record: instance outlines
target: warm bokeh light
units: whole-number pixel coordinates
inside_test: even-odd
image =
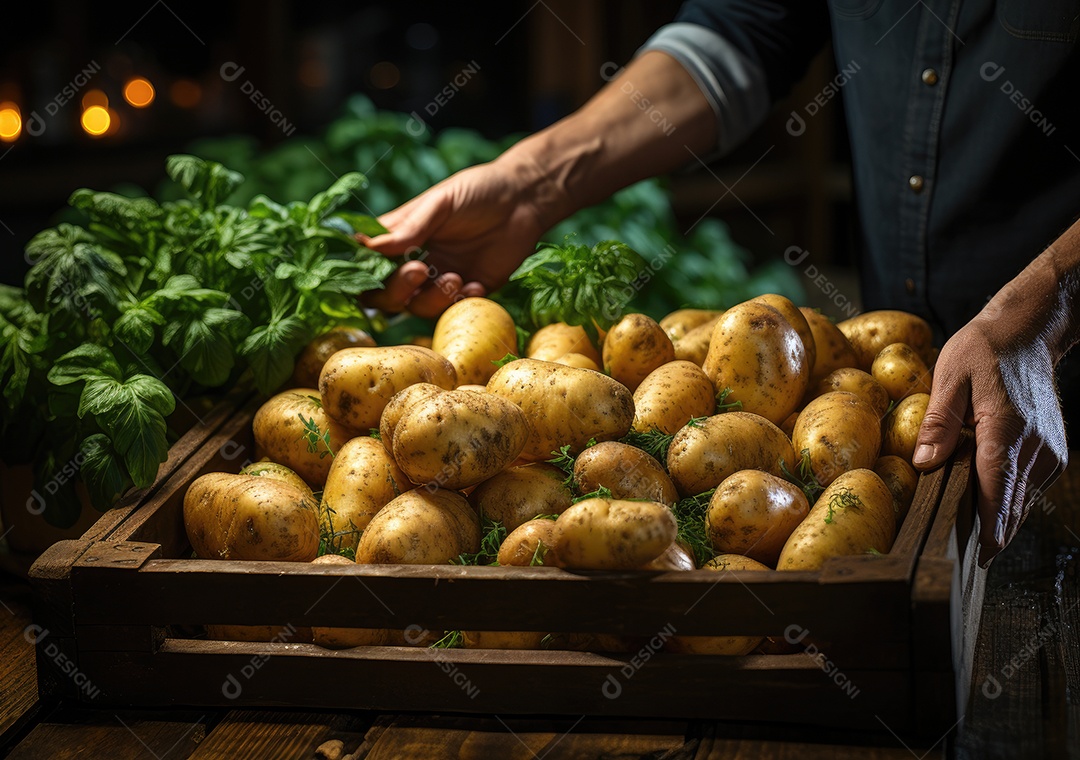
[[[88,108],[84,111],[81,117],[81,126],[86,133],[92,136],[97,137],[105,134],[109,129],[112,120],[109,110],[104,107],[95,105]]]
[[[12,102],[4,102],[0,104],[0,141],[7,142],[12,142],[18,138],[22,131],[22,124],[21,113],[18,105]]]
[[[328,72],[325,65],[318,59],[310,58],[301,65],[298,76],[299,81],[306,87],[312,89],[320,89],[326,87],[329,77]]]
[[[379,89],[391,89],[397,85],[400,79],[400,73],[398,67],[390,61],[382,61],[375,64],[370,71],[369,75],[372,85]]]
[[[109,120],[109,125],[106,132],[107,136],[115,135],[120,131],[121,123],[119,114],[111,108],[107,109]]]
[[[97,106],[103,108],[107,108],[109,103],[108,97],[101,89],[93,89],[85,93],[82,98],[82,106],[84,110]]]
[[[180,108],[192,108],[199,104],[202,97],[202,89],[198,83],[188,79],[181,79],[172,84],[169,92],[171,101]]]
[[[155,90],[151,83],[145,78],[141,77],[136,77],[131,79],[125,84],[124,91],[124,99],[132,106],[138,108],[143,108],[148,106],[154,101],[155,95]]]

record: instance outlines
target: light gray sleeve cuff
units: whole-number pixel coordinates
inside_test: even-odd
[[[637,55],[649,50],[658,50],[669,54],[681,63],[695,80],[712,107],[718,122],[718,142],[715,155],[724,155],[749,135],[764,119],[770,107],[770,98],[764,70],[714,30],[693,23],[677,22],[662,27],[638,50]]]

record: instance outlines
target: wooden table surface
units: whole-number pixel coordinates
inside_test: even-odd
[[[1080,758],[1080,592],[1077,555],[1080,550],[1080,467],[1070,469],[1035,507],[1013,545],[995,560],[988,577],[984,613],[974,669],[975,685],[962,727],[936,742],[901,740],[882,726],[867,726],[865,732],[817,732],[777,725],[742,725],[714,722],[576,720],[391,714],[236,710],[100,711],[41,705],[37,699],[33,648],[23,633],[30,620],[28,587],[16,579],[0,580],[0,754],[18,760],[106,759],[111,760],[257,760],[317,758],[316,749],[325,742],[338,739],[356,760],[418,760],[512,758],[547,760],[602,758],[610,760],[846,759],[873,760],[954,757],[970,760],[1002,758]],[[718,684],[715,699],[738,699]],[[782,717],[785,697],[777,694],[777,715]],[[327,684],[327,688],[359,688],[354,684]]]

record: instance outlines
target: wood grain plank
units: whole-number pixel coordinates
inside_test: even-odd
[[[614,760],[665,757],[685,746],[686,724],[651,721],[613,723],[582,719],[558,721],[489,717],[400,716],[382,729],[365,760],[486,760],[490,758],[505,758],[509,760],[564,760],[602,757]]]
[[[22,583],[4,583],[0,588],[0,753],[8,743],[9,739],[23,729],[36,715],[38,704],[35,652],[33,644],[24,635],[25,628],[31,623],[29,586]]]
[[[66,710],[36,725],[8,756],[10,760],[84,760],[88,759],[183,760],[189,757],[206,735],[207,723],[211,716],[207,712],[185,711],[132,711]]]
[[[352,752],[362,744],[364,736],[374,719],[374,715],[358,714],[255,710],[236,710],[229,712],[190,756],[190,760],[293,760],[297,758],[315,758],[315,750],[324,742],[335,739],[343,741],[345,752]],[[324,688],[344,688],[328,683]]]

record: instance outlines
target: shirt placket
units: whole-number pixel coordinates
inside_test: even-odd
[[[918,313],[930,314],[927,283],[931,254],[928,244],[928,226],[937,178],[936,170],[945,100],[953,66],[955,44],[960,44],[954,32],[962,0],[920,0],[913,12],[920,14],[911,63],[912,85],[904,128],[903,159],[904,175],[895,179],[900,185],[900,238],[896,253],[899,258],[898,272],[902,279],[899,295],[900,308]]]

